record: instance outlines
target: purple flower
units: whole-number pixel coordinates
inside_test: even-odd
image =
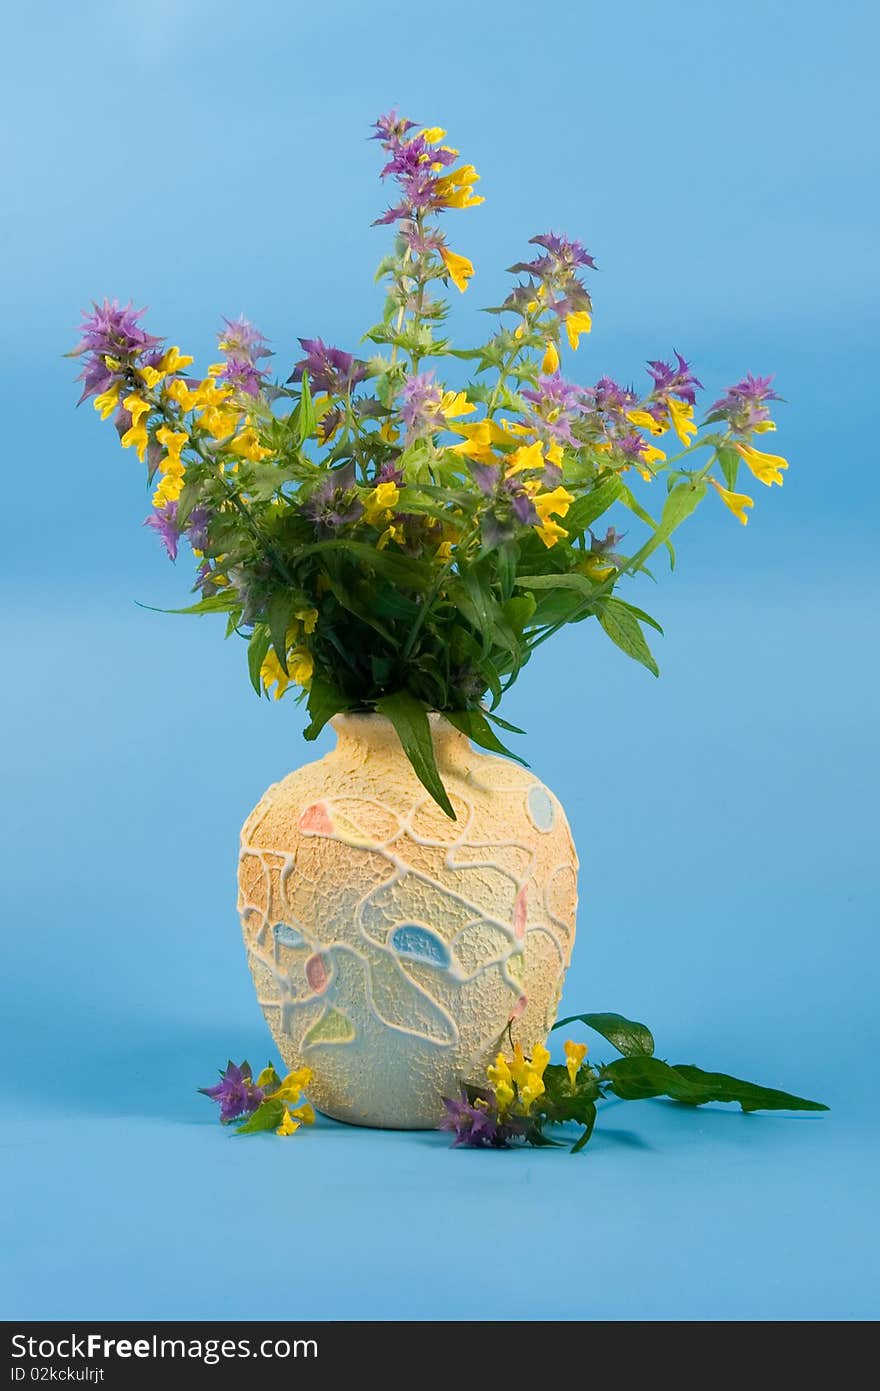
[[[234,389],[251,396],[255,397],[259,394],[263,381],[263,376],[254,363],[247,358],[230,355],[227,359],[223,368],[218,375],[218,379]]]
[[[402,140],[409,130],[414,128],[416,123],[399,115],[396,107],[380,116],[374,124],[375,134],[370,138],[379,140],[385,145],[392,145]]]
[[[302,509],[304,514],[311,520],[320,532],[334,532],[358,520],[365,509],[356,492],[354,463],[350,463],[329,473],[314,490]]]
[[[160,345],[164,340],[147,333],[138,321],[145,309],[135,310],[131,302],[121,307],[116,299],[112,301],[105,299],[101,305],[93,301],[91,313],[82,311],[81,338],[69,356],[85,356],[85,363],[77,379],[84,382],[80,403],[89,397],[104,392],[115,382],[122,381],[142,356]]]
[[[507,1144],[508,1132],[498,1119],[494,1093],[487,1092],[485,1102],[472,1103],[468,1100],[466,1091],[462,1088],[461,1099],[443,1098],[446,1113],[437,1128],[455,1133],[453,1146],[484,1147],[504,1148]]]
[[[192,508],[184,524],[184,530],[191,545],[195,550],[204,551],[209,544],[208,531],[208,526],[212,516],[211,510],[203,505],[199,505]]]
[[[262,358],[272,356],[272,352],[263,333],[242,316],[235,320],[231,320],[224,317],[222,321],[224,326],[218,334],[219,345],[222,352],[228,356],[246,359],[252,363],[256,363]]]
[[[636,404],[638,399],[632,388],[625,388],[620,386],[609,377],[603,376],[588,393],[596,410],[608,414],[618,414],[633,408]]]
[[[227,1124],[252,1113],[257,1109],[263,1100],[263,1091],[253,1083],[251,1068],[247,1061],[238,1066],[230,1060],[225,1071],[220,1074],[221,1082],[210,1088],[198,1088],[199,1092],[220,1104],[220,1119],[222,1123]]]
[[[783,399],[772,389],[772,377],[756,377],[749,373],[744,379],[727,389],[726,393],[710,407],[708,420],[726,419],[736,433],[747,434],[770,419],[770,411],[764,402]]]
[[[430,371],[417,374],[407,379],[400,393],[400,417],[406,428],[406,443],[435,432],[444,425],[439,410],[443,394],[442,388],[435,380],[435,372]]]
[[[661,397],[676,396],[692,406],[695,406],[695,389],[702,387],[702,383],[693,374],[690,365],[683,356],[674,350],[678,365],[673,365],[661,360],[648,362],[648,371],[654,381],[654,394]]]
[[[530,238],[530,244],[541,246],[562,266],[568,266],[573,270],[577,267],[582,266],[596,268],[595,260],[578,240],[571,240],[563,236],[550,232]]]
[[[539,376],[535,388],[522,390],[523,397],[536,405],[542,436],[575,446],[577,442],[571,431],[571,422],[584,411],[584,388],[569,382],[558,372],[548,376]]]
[[[171,500],[161,508],[155,508],[149,517],[144,521],[143,525],[154,530],[162,542],[171,561],[175,561],[178,553],[178,545],[180,533],[177,524],[177,516],[178,504],[176,500]]]
[[[377,485],[381,483],[393,482],[399,486],[403,486],[404,476],[403,470],[398,467],[390,460],[382,464],[375,476],[374,481]]]
[[[288,381],[301,381],[304,372],[308,373],[310,387],[333,396],[346,396],[367,374],[366,364],[340,349],[327,345],[320,339],[311,340],[300,337],[299,341],[307,356],[296,364]]]

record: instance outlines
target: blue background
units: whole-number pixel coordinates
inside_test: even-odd
[[[3,1072],[10,1097],[0,1138],[8,1197],[1,1311],[8,1317],[848,1318],[876,1316],[876,970],[877,966],[876,449],[866,404],[876,331],[874,61],[879,35],[874,5],[649,3],[447,4],[429,13],[389,3],[154,4],[31,4],[7,14],[3,102],[4,676],[0,697],[5,776]],[[385,203],[367,125],[394,101],[424,123],[440,122],[483,174],[484,207],[448,218],[452,244],[479,267],[455,320],[460,340],[485,331],[478,306],[496,302],[527,238],[548,225],[582,237],[597,257],[595,330],[576,360],[582,380],[637,374],[645,358],[686,351],[711,394],[746,371],[777,372],[781,450],[793,460],[784,490],[762,490],[747,530],[710,499],[680,541],[677,573],[631,591],[665,623],[659,684],[587,625],[546,646],[508,698],[506,716],[527,726],[529,758],[567,807],[582,860],[580,939],[563,1001],[567,1009],[617,1009],[652,1023],[662,1055],[755,1077],[832,1103],[826,1117],[756,1116],[651,1103],[609,1105],[586,1154],[449,1152],[446,1136],[359,1131],[325,1122],[290,1141],[231,1139],[196,1090],[231,1053],[261,1064],[272,1051],[244,964],[233,898],[238,825],[266,785],[307,757],[297,707],[255,703],[238,645],[222,643],[215,621],[166,618],[133,605],[186,603],[187,566],[168,567],[148,531],[143,474],[88,407],[75,414],[71,346],[81,304],[107,293],[150,305],[149,326],[210,362],[219,314],[248,313],[273,340],[284,367],[301,333],[352,346],[379,309],[371,278],[386,235],[368,224]]]

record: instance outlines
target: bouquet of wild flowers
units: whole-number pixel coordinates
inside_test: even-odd
[[[189,374],[193,359],[143,329],[138,311],[106,301],[84,317],[83,337],[72,354],[83,358],[83,393],[146,465],[154,491],[150,525],[174,560],[183,536],[196,556],[196,603],[181,612],[226,614],[228,632],[246,637],[251,681],[259,694],[298,688],[309,709],[308,740],[339,711],[379,711],[392,721],[420,780],[449,815],[453,814],[435,764],[427,712],[437,711],[480,746],[506,754],[495,728],[513,729],[495,713],[501,697],[536,648],[565,624],[592,618],[625,653],[658,672],[643,630],[658,623],[616,593],[620,581],[639,572],[694,510],[710,488],[743,524],[753,499],[736,488],[742,464],[760,483],[782,483],[786,460],[757,448],[756,439],[770,430],[771,379],[748,375],[712,405],[700,426],[694,417],[698,382],[685,358],[648,363],[649,385],[642,393],[603,377],[588,387],[562,373],[561,361],[591,329],[591,299],[583,277],[595,262],[581,244],[550,232],[533,238],[534,256],[510,267],[517,282],[496,309],[499,327],[480,348],[454,349],[445,333],[447,286],[465,291],[474,267],[449,245],[438,219],[447,210],[475,206],[477,174],[434,128],[419,130],[393,112],[375,123],[396,201],[377,221],[396,227],[394,249],[378,267],[388,289],[382,319],[364,335],[377,351],[360,358],[315,338],[300,338],[303,354],[284,383],[268,379],[268,342],[247,320],[224,321],[217,362],[202,377]],[[471,362],[475,379],[462,389],[449,388],[438,375],[438,360],[451,357]],[[632,512],[645,538],[623,550],[623,535],[606,521],[611,508]],[[652,508],[638,497],[642,481],[656,490],[663,478],[662,499]]]

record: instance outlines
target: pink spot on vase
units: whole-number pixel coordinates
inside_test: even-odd
[[[514,907],[513,922],[514,934],[517,940],[523,940],[525,934],[527,911],[527,889],[524,885],[517,894]]]
[[[308,958],[305,964],[305,974],[310,987],[316,994],[320,995],[326,990],[329,979],[329,975],[324,958],[319,952]]]
[[[509,1022],[514,1022],[520,1018],[524,1012],[528,1004],[528,996],[524,992],[519,998],[514,1007],[509,1017]]]
[[[301,815],[299,821],[299,827],[304,832],[317,835],[332,835],[334,831],[333,823],[326,806],[324,802],[317,802],[306,808]]]

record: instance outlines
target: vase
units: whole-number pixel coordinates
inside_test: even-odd
[[[310,1067],[309,1096],[320,1111],[341,1121],[387,1128],[434,1128],[443,1114],[443,1096],[457,1096],[462,1078],[481,1078],[494,1054],[520,1041],[527,1055],[545,1040],[553,1022],[575,936],[578,860],[560,801],[533,775],[507,759],[474,750],[465,736],[436,714],[430,717],[437,765],[458,819],[451,821],[430,797],[414,773],[390,721],[376,714],[334,717],[337,747],[269,788],[243,826],[239,867],[239,905],[248,959],[260,1004],[287,1068]]]

